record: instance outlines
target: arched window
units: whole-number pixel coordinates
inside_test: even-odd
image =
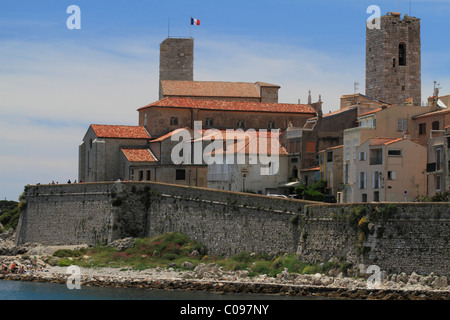
[[[404,43],[400,43],[399,46],[399,53],[398,62],[399,66],[406,66],[406,45]]]
[[[439,121],[435,121],[433,122],[432,123],[432,130],[439,130]]]
[[[144,127],[148,126],[147,125],[147,113],[144,113]]]

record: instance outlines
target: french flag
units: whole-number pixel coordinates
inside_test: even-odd
[[[191,19],[191,25],[200,25],[200,20],[192,18]]]

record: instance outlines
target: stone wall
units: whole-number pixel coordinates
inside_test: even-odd
[[[300,259],[310,263],[317,263],[332,260],[345,260],[357,268],[375,264],[388,273],[413,272],[425,274],[434,273],[449,276],[450,205],[446,203],[346,204],[325,204],[257,195],[148,182],[113,182],[65,185],[29,186],[25,190],[27,204],[21,215],[16,243],[37,242],[48,245],[109,243],[113,240],[130,236],[137,237],[147,237],[173,231],[180,231],[208,247],[208,254],[228,256],[241,251],[278,254],[287,253],[297,253]]]

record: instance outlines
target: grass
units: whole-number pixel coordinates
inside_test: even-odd
[[[19,220],[20,214],[20,210],[19,203],[14,201],[9,201],[3,200],[1,201],[0,202],[0,223],[3,227],[2,229],[0,226],[0,233],[7,230],[16,228]]]
[[[183,270],[182,263],[186,261],[191,262],[194,267],[201,263],[215,263],[222,267],[224,271],[232,271],[245,270],[249,272],[249,276],[255,276],[263,274],[270,276],[275,276],[286,269],[291,273],[309,274],[316,273],[325,273],[332,269],[338,269],[345,273],[349,266],[343,262],[332,262],[311,265],[298,260],[296,254],[289,254],[273,257],[266,254],[251,254],[245,251],[227,258],[208,255],[206,249],[203,245],[191,240],[185,234],[174,232],[151,238],[137,238],[133,247],[122,251],[106,246],[100,246],[75,250],[59,250],[54,253],[53,262],[60,266],[77,265],[83,267],[113,267],[125,270],[141,270],[159,267],[167,268],[172,267],[178,270]],[[199,255],[191,255],[195,250]]]

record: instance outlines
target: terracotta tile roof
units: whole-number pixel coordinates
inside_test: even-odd
[[[393,144],[397,142],[402,141],[407,139],[406,137],[402,137],[400,138],[369,138],[370,142],[369,145],[372,146],[380,146]],[[421,144],[417,139],[411,138],[409,140],[415,143],[420,144]]]
[[[186,81],[162,80],[161,85],[162,91],[164,96],[193,97],[221,97],[260,98],[260,93],[254,83],[238,82],[201,81]]]
[[[183,128],[179,128],[169,132],[155,139],[153,139],[149,142],[159,142],[165,140],[169,138],[174,134],[178,132],[183,130],[187,130],[192,131],[187,127]]]
[[[404,139],[402,138],[370,138],[370,146],[379,146],[384,145],[387,143],[392,143],[395,139],[395,142]]]
[[[349,106],[337,110],[322,114],[322,118],[330,117],[341,114],[342,113],[352,110],[357,108],[357,106]]]
[[[442,110],[438,110],[422,114],[411,117],[414,119],[417,119],[427,117],[437,116],[442,115],[449,113],[450,113],[450,109],[440,109]]]
[[[341,148],[343,148],[343,145],[337,145],[339,146],[328,147],[330,148],[323,149],[317,152],[319,153],[327,151],[336,149]]]
[[[260,112],[285,113],[301,113],[315,115],[316,113],[309,105],[303,104],[272,103],[247,102],[235,101],[202,100],[190,99],[188,98],[165,98],[138,109],[140,111],[152,107],[184,108],[211,110],[226,111]]]
[[[127,159],[131,162],[155,162],[159,161],[156,158],[149,149],[137,148],[121,148],[121,150]]]
[[[299,170],[302,172],[315,171],[320,171],[320,166],[316,166],[316,167],[307,168]]]
[[[241,140],[246,138],[245,134],[239,136],[239,134],[232,138],[228,137],[224,134],[223,137],[227,141],[232,139],[234,140],[232,144],[228,145],[229,142],[227,142],[225,147],[218,150],[214,150],[207,155],[215,155],[216,151],[219,154],[230,154],[243,153],[248,155],[251,154],[264,154],[270,157],[271,153],[272,143],[277,150],[278,155],[288,155],[288,153],[284,146],[280,144],[277,135],[270,136],[269,132],[268,132],[266,141],[260,141],[259,134],[252,136],[248,137],[243,144]],[[206,136],[210,139],[212,136]]]
[[[100,138],[112,138],[135,139],[150,139],[150,136],[144,127],[138,126],[116,125],[104,125],[92,124],[91,127],[96,135]]]

